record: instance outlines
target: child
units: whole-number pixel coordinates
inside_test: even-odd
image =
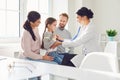
[[[58,64],[62,64],[61,63],[63,59],[64,55],[61,55],[57,53],[56,48],[52,48],[53,44],[54,46],[56,42],[61,42],[58,40],[57,39],[58,36],[55,34],[54,33],[57,23],[56,19],[55,19],[51,17],[50,17],[46,19],[45,26],[45,30],[43,34],[43,42],[42,47],[47,50],[47,52],[49,56],[53,56],[54,57],[54,61],[58,63]]]

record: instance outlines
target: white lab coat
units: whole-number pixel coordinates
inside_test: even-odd
[[[81,27],[80,32],[78,36],[75,40],[71,41],[73,40],[66,40],[66,38],[62,44],[62,46],[67,47],[75,47],[82,46],[82,54],[84,54],[85,55],[91,52],[96,52],[97,50],[97,52],[101,51],[100,46],[98,42],[99,35],[96,28],[98,27],[93,26],[91,22],[86,26]],[[79,59],[76,59],[80,57],[75,57],[77,58],[72,61],[74,65],[75,63],[76,65],[76,60],[77,60]],[[76,56],[81,56],[81,54],[79,55]]]

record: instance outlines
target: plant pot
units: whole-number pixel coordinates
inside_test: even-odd
[[[114,37],[109,36],[109,38],[108,36],[109,41],[114,41]]]

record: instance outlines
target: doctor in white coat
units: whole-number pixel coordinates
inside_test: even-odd
[[[64,39],[63,43],[62,41],[62,46],[67,47],[75,47],[82,46],[82,55],[84,56],[91,52],[96,52],[97,50],[97,52],[101,51],[100,47],[98,43],[98,39],[99,35],[96,28],[97,28],[97,27],[93,25],[91,20],[93,17],[93,12],[89,9],[85,7],[83,7],[76,12],[77,16],[77,19],[80,24],[80,28],[79,28],[78,32],[74,38],[75,39],[70,40]],[[77,67],[79,67],[81,62],[81,54],[76,55],[78,56],[73,57],[71,61],[72,61],[73,64]]]

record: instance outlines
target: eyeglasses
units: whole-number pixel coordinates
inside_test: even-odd
[[[36,68],[36,66],[28,62],[16,62],[14,61],[8,65],[8,70],[11,72],[13,68],[24,68],[28,70],[28,71],[32,73],[34,68],[35,70]],[[29,67],[30,65],[32,68],[32,69]]]

